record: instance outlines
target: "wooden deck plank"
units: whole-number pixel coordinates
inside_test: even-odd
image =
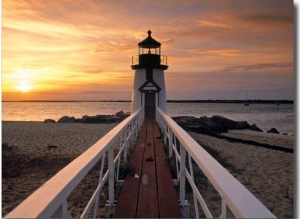
[[[148,118],[146,117],[140,130],[139,134],[133,155],[131,159],[131,164],[134,169],[134,174],[126,177],[117,205],[114,217],[132,218],[136,217],[141,218],[154,218],[163,217],[176,218],[181,217],[179,206],[177,200],[178,200],[168,165],[166,162],[166,157],[158,126],[157,125],[154,118]]]
[[[143,171],[140,186],[140,192],[138,201],[137,216],[139,218],[158,218],[159,216],[158,208],[157,191],[156,178],[155,163],[151,162],[153,163],[144,163],[143,166]]]
[[[114,216],[116,218],[135,218],[136,216],[138,196],[139,192],[140,178],[142,170],[142,166],[144,153],[145,144],[147,132],[147,126],[144,122],[140,129],[139,134],[131,160],[130,164],[134,170],[133,174],[126,176],[120,195],[118,199],[118,204],[117,204]]]
[[[152,121],[149,121],[147,128],[146,144],[145,149],[144,157],[143,162],[153,162],[155,158],[154,149],[153,131],[153,126]]]
[[[139,178],[135,178],[132,176],[127,176],[124,182],[123,187],[123,188],[119,197],[114,216],[116,218],[135,218],[136,216],[136,212],[138,197],[139,188],[140,180]]]
[[[162,140],[155,140],[156,162],[157,179],[158,195],[158,200],[160,217],[163,218],[178,218],[182,217],[181,214],[179,207],[178,200],[174,186],[170,170],[167,162],[166,161],[166,157],[165,152],[163,148],[163,144]]]

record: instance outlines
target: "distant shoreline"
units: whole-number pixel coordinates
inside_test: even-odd
[[[168,103],[233,103],[244,104],[246,101],[244,100],[167,100]],[[77,100],[79,101],[71,100],[30,100],[16,101],[12,101],[2,100],[2,102],[132,102],[129,100],[99,100],[95,101],[91,100]],[[252,104],[293,104],[294,102],[294,100],[268,100],[254,99],[252,100],[248,100],[247,99],[247,103]]]

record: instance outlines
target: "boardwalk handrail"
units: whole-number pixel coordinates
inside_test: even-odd
[[[97,187],[87,205],[85,209],[82,213],[81,218],[88,218],[91,210],[94,209],[93,217],[97,218],[98,204],[100,192],[106,182],[108,181],[109,193],[108,208],[112,208],[114,205],[114,188],[115,180],[119,180],[119,167],[121,158],[123,153],[123,160],[127,160],[127,151],[130,143],[132,143],[137,137],[138,131],[142,124],[144,117],[144,112],[143,108],[140,108],[114,128],[93,145],[87,150],[45,183],[12,211],[4,217],[9,218],[69,218],[71,217],[67,209],[67,198],[76,187],[94,166],[97,162],[101,161],[99,181]],[[108,166],[105,173],[104,169],[106,157]]]
[[[186,178],[192,187],[195,207],[196,218],[199,218],[198,201],[207,218],[212,218],[212,214],[208,208],[206,203],[194,182],[194,177],[192,163],[192,158],[222,198],[222,212],[220,216],[222,218],[234,217],[239,218],[276,218],[259,200],[236,179],[207,152],[170,117],[159,108],[157,108],[156,115],[156,119],[163,134],[164,144],[168,143],[170,159],[175,153],[176,165],[180,162],[180,167],[177,166],[177,179],[180,184],[179,189],[180,202],[181,206],[185,206],[185,180]],[[180,151],[178,153],[178,147]]]

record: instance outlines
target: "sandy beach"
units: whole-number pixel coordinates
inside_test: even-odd
[[[2,217],[12,210],[32,193],[53,176],[61,169],[91,146],[114,127],[117,124],[107,124],[59,123],[27,122],[2,122]],[[3,144],[6,144],[5,148]]]
[[[69,163],[92,145],[117,124],[90,124],[74,123],[68,124],[58,123],[26,122],[2,122],[2,152],[3,164],[2,179],[2,216],[4,216],[63,167]],[[293,153],[270,149],[249,144],[231,142],[227,140],[196,133],[188,132],[201,145],[218,154],[217,160],[220,159],[222,164],[262,202],[266,206],[279,218],[293,217],[294,179],[293,180],[294,162],[294,155]],[[279,135],[246,131],[229,131],[231,132],[223,134],[231,137],[261,142],[292,148],[294,140],[293,136]]]
[[[293,218],[294,212],[294,153],[290,153],[278,150],[270,149],[249,144],[238,143],[201,134],[190,132],[188,133],[202,146],[219,155],[213,156],[234,176],[250,191],[278,218]],[[227,133],[221,134],[239,139],[250,140],[256,142],[267,142],[275,146],[293,148],[294,137],[290,136],[274,134],[257,132],[246,130],[232,130]],[[207,189],[207,195],[211,200],[215,196],[213,191]],[[217,206],[212,205],[212,209],[218,209]],[[215,218],[221,212],[216,211]]]

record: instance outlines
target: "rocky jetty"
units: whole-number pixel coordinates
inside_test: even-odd
[[[122,121],[130,115],[130,113],[129,112],[125,113],[124,111],[118,111],[120,112],[117,112],[113,115],[101,115],[91,116],[85,115],[81,117],[83,118],[76,118],[72,116],[64,116],[60,118],[57,122],[58,123],[103,123],[105,124],[118,123]],[[45,118],[44,123],[55,123],[56,121],[52,119],[46,119]]]
[[[250,125],[247,121],[235,121],[219,115],[215,115],[211,117],[205,116],[198,118],[191,116],[182,116],[172,117],[173,120],[185,130],[197,132],[210,134],[211,133],[219,133],[226,132],[229,130],[240,129],[238,130],[247,129],[255,131],[264,132],[255,124]],[[80,118],[76,118],[72,116],[64,116],[57,120],[57,123],[100,123],[105,124],[118,123],[122,121],[130,115],[130,112],[125,113],[124,111],[120,111],[112,115],[99,115],[91,116],[85,115]],[[266,132],[270,133],[274,133],[279,134],[279,131],[274,128],[272,128]],[[43,123],[56,123],[56,121],[52,119],[45,119]]]
[[[52,119],[46,119],[45,118],[44,123],[55,123],[56,121]]]
[[[226,132],[231,129],[248,129],[261,132],[263,131],[254,124],[250,125],[247,121],[236,121],[217,115],[215,115],[211,117],[206,117],[206,116],[198,118],[190,116],[184,116],[172,117],[175,122],[183,128],[187,130],[205,133],[211,133],[211,132],[215,133]]]
[[[275,128],[271,128],[271,129],[267,131],[268,133],[279,134],[281,133]]]
[[[256,124],[252,124],[250,127],[250,129],[254,131],[263,132],[259,127],[258,128]]]

